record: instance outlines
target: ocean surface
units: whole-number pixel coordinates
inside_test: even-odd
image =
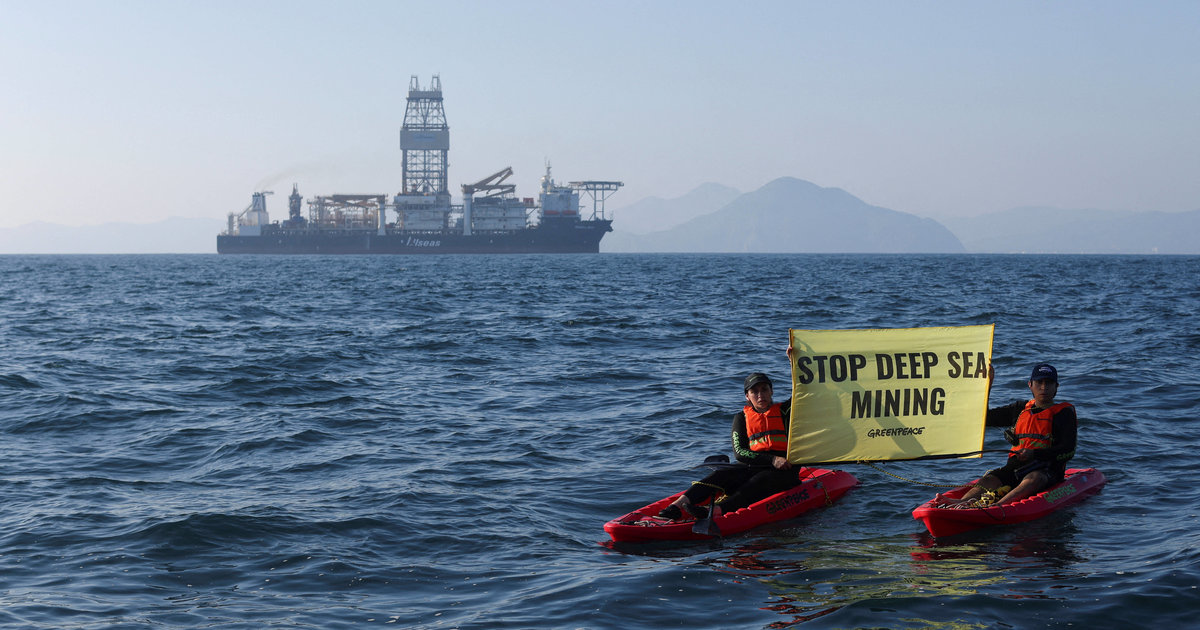
[[[940,628],[1189,628],[1200,605],[1200,451],[1200,257],[918,255],[637,255],[346,257],[0,256],[0,628]],[[704,456],[729,451],[729,420],[742,403],[741,380],[748,371],[767,370],[787,396],[787,329],[947,326],[995,323],[993,406],[1024,398],[1031,365],[1048,360],[1061,371],[1060,399],[1075,402],[1082,421],[1076,467],[1098,467],[1110,481],[1100,493],[1040,521],[935,542],[910,512],[940,489],[925,485],[966,482],[1004,457],[844,466],[862,482],[839,502],[794,520],[711,542],[615,546],[602,530],[605,521],[688,486]],[[1006,446],[999,431],[989,432],[987,448]]]

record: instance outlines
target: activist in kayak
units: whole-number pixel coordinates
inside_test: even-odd
[[[712,497],[711,517],[715,518],[724,513],[735,511],[767,497],[794,487],[801,483],[797,470],[787,459],[787,439],[791,407],[791,398],[778,403],[773,401],[773,383],[766,374],[755,371],[744,378],[744,395],[747,403],[732,421],[732,442],[735,458],[744,465],[717,469],[701,480],[695,482],[675,501],[659,512],[658,517],[677,521],[686,512],[698,520],[710,516],[710,511],[699,505]]]
[[[981,499],[999,505],[1017,502],[1063,481],[1067,462],[1074,456],[1077,437],[1077,418],[1074,406],[1067,402],[1055,402],[1058,390],[1058,372],[1049,363],[1039,363],[1033,369],[1027,385],[1034,399],[988,409],[986,426],[1011,426],[1005,433],[1012,446],[1006,464],[985,474],[971,489],[957,499],[945,497],[939,502],[941,507],[977,508]],[[989,381],[994,375],[989,365]]]
[[[1107,480],[1100,471],[1093,468],[1066,470],[1064,480],[1020,501],[965,508],[961,506],[944,506],[945,499],[960,497],[975,487],[976,481],[936,497],[913,510],[913,518],[923,521],[931,536],[938,537],[952,536],[987,526],[1016,524],[1037,519],[1081,500],[1104,486]]]

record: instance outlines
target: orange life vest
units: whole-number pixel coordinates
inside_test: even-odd
[[[750,406],[745,406],[743,410],[746,420],[746,428],[749,439],[750,449],[755,452],[778,451],[785,451],[787,447],[787,433],[783,421],[780,404],[774,404],[765,412],[761,413],[756,411]]]
[[[1030,400],[1019,416],[1015,426],[1015,436],[1018,440],[1015,446],[1011,449],[1011,453],[1016,454],[1019,449],[1045,449],[1050,448],[1052,440],[1052,418],[1061,409],[1072,406],[1067,402],[1060,402],[1035,413],[1031,410],[1035,404],[1035,400]]]

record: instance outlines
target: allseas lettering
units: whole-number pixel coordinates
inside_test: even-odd
[[[766,505],[768,514],[774,514],[787,508],[796,506],[809,499],[810,496],[807,487],[797,492],[789,494],[786,496],[771,502]]]
[[[873,429],[867,432],[867,438],[890,437],[898,437],[916,435],[922,435],[925,429],[924,425],[919,427],[901,427],[895,428]]]
[[[871,418],[925,415],[943,415],[945,411],[945,401],[946,391],[942,388],[913,388],[909,389],[879,390],[865,390],[852,392],[851,418]]]
[[[410,236],[405,243],[406,246],[415,247],[441,247],[441,240],[436,240],[422,239]]]
[[[1048,492],[1044,495],[1045,500],[1050,503],[1053,503],[1065,497],[1075,493],[1077,489],[1072,485],[1067,485]]]

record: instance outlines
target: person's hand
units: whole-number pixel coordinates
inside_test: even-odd
[[[790,462],[786,458],[778,456],[774,456],[772,463],[773,467],[777,469],[784,470],[790,469],[792,466]]]
[[[789,360],[794,360],[794,349],[793,347],[790,343],[786,350],[786,355],[788,356]]]
[[[990,390],[992,386],[994,378],[994,370],[992,364],[989,362],[987,374],[988,378],[988,390]]]
[[[1019,449],[1015,454],[1019,461],[1028,461],[1032,456],[1034,452],[1030,449]]]

